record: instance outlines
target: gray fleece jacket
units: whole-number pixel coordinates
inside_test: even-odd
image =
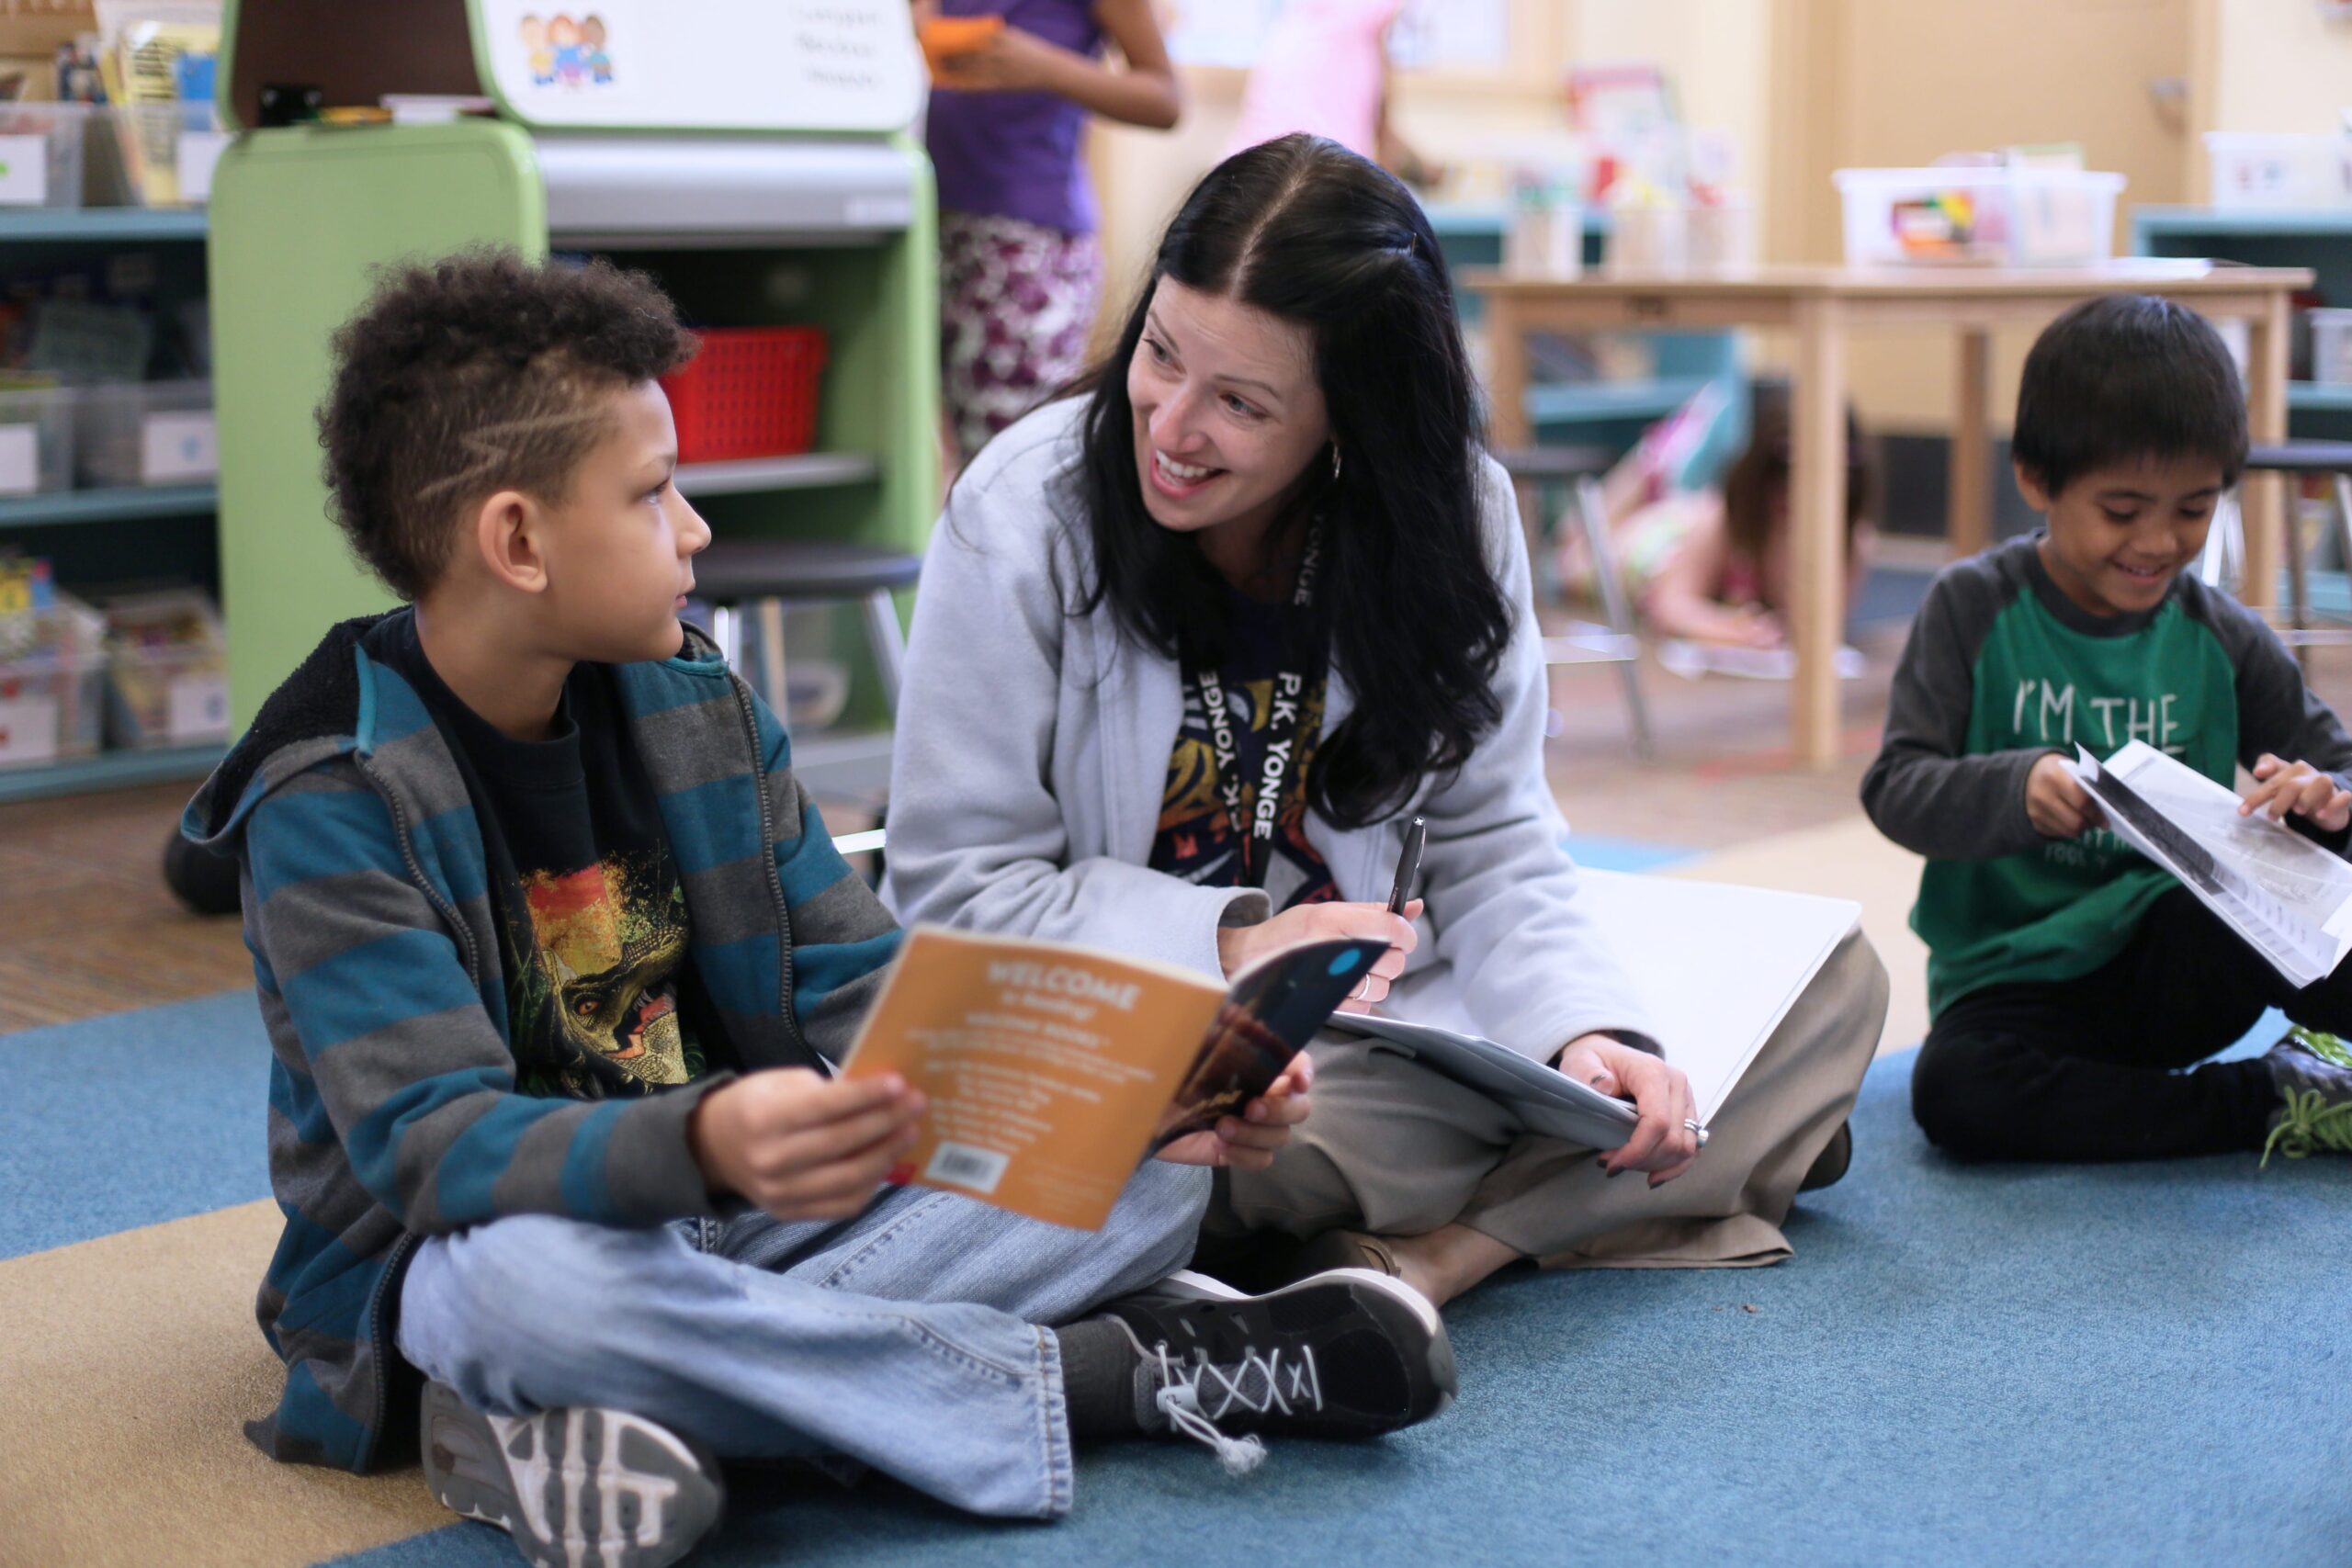
[[[1065,606],[1087,576],[1083,532],[1070,526],[1064,477],[1074,460],[1082,401],[1069,399],[1036,411],[991,443],[961,478],[929,548],[911,630],[892,777],[886,900],[905,922],[928,921],[1086,944],[1175,964],[1219,979],[1218,927],[1267,919],[1267,897],[1256,889],[1198,886],[1147,866],[1184,699],[1176,663],[1121,634],[1107,605],[1073,616]],[[1603,935],[1588,917],[1542,758],[1548,690],[1515,500],[1500,465],[1486,460],[1480,486],[1488,563],[1514,612],[1514,634],[1495,679],[1503,717],[1454,777],[1425,779],[1390,823],[1343,830],[1310,811],[1305,830],[1348,901],[1385,900],[1410,817],[1428,818],[1421,943],[1385,1010],[1402,1018],[1479,1032],[1540,1060],[1583,1033],[1602,1030],[1647,1047],[1653,1032]],[[1324,723],[1336,728],[1351,705],[1343,675],[1330,673]]]

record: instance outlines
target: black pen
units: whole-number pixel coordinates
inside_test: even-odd
[[[1408,828],[1388,906],[1389,913],[1402,915],[1413,885],[1418,876],[1419,862],[1427,840],[1426,818],[1416,816]]]

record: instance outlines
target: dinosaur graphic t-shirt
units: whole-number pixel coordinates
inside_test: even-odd
[[[1322,660],[1304,655],[1315,634],[1312,623],[1288,606],[1267,604],[1231,592],[1230,649],[1220,669],[1222,691],[1231,713],[1243,813],[1254,816],[1276,705],[1276,684],[1283,671],[1306,671],[1295,730],[1295,755],[1286,770],[1273,829],[1273,850],[1261,885],[1276,910],[1339,897],[1330,871],[1305,834],[1306,782],[1320,738],[1326,689]],[[1206,886],[1238,886],[1244,880],[1238,837],[1221,787],[1216,754],[1198,685],[1186,681],[1184,714],[1172,749],[1148,866]]]
[[[482,832],[501,941],[511,1043],[517,1061],[517,1089],[527,1094],[591,1099],[639,1095],[703,1075],[714,1033],[692,987],[686,904],[653,789],[626,734],[610,670],[592,663],[576,667],[567,683],[550,739],[515,741],[476,715],[442,682],[424,655],[411,614],[390,616],[368,635],[368,652],[400,673],[419,693],[455,752]]]

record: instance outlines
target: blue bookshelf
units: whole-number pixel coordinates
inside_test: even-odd
[[[1652,346],[1651,375],[1586,380],[1544,380],[1539,366],[1524,402],[1534,440],[1543,444],[1590,444],[1623,449],[1631,446],[1643,428],[1684,404],[1710,381],[1723,380],[1733,394],[1734,417],[1724,422],[1714,443],[1692,463],[1702,472],[1729,462],[1746,435],[1745,378],[1739,365],[1736,335],[1728,333],[1645,333]],[[1507,205],[1434,203],[1424,209],[1451,269],[1500,266],[1510,214]],[[1598,269],[1610,227],[1607,212],[1588,208],[1583,214],[1584,265]],[[1481,318],[1480,300],[1465,296],[1458,299],[1465,327],[1476,330]]]
[[[116,573],[114,563],[164,561],[171,570],[212,556],[211,520],[218,511],[217,489],[209,484],[85,490],[0,498],[0,544],[86,566],[93,561],[106,562],[109,574],[129,578],[143,574],[136,566]],[[208,215],[204,210],[141,208],[0,208],[0,250],[12,263],[102,259],[109,252],[140,246],[155,246],[166,280],[181,294],[200,293],[205,264]],[[220,746],[117,750],[37,766],[0,769],[0,802],[202,777],[220,760]]]
[[[2314,290],[2323,305],[2352,307],[2352,209],[2231,209],[2152,205],[2134,208],[2130,215],[2132,249],[2137,254],[2170,257],[2207,257],[2257,265],[2309,267],[2315,275]],[[2290,434],[2305,438],[2352,439],[2352,386],[2295,381],[2288,389]]]

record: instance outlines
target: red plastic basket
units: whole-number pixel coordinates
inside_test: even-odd
[[[683,463],[796,455],[809,450],[815,440],[820,376],[826,358],[826,335],[820,328],[794,326],[709,329],[697,333],[699,350],[686,365],[660,380],[672,406]]]

